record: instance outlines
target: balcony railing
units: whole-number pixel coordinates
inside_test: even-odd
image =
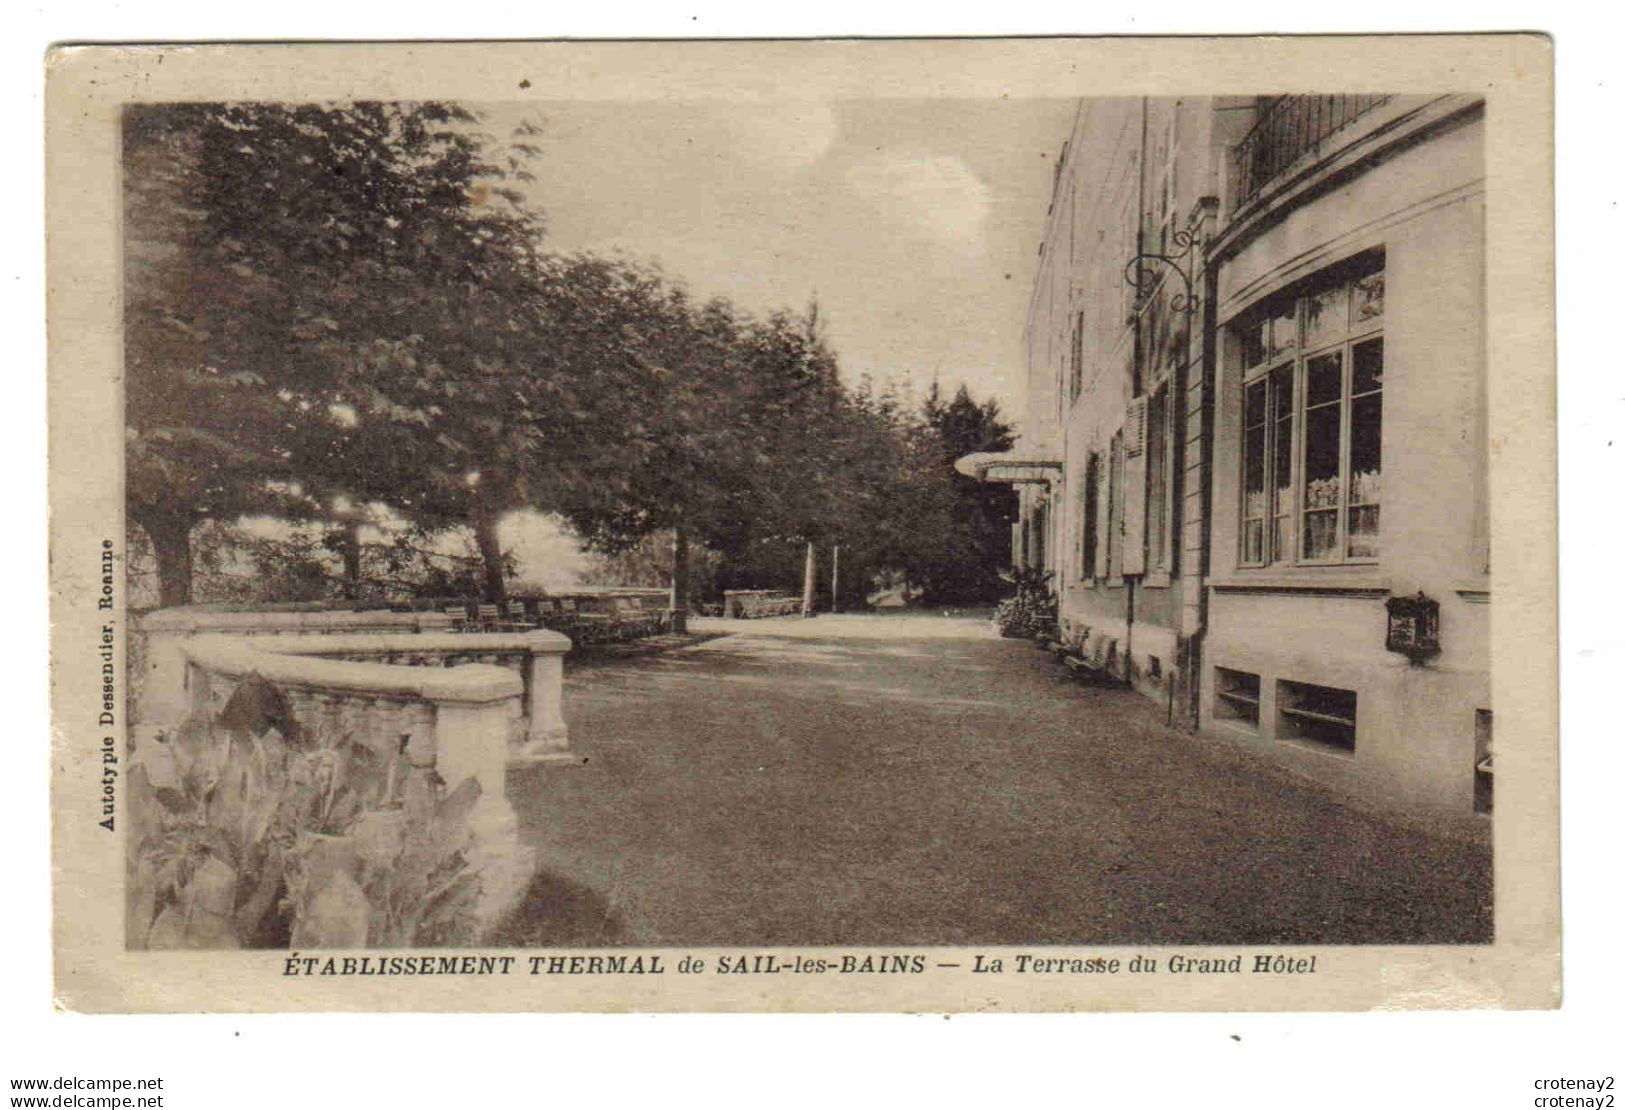
[[[1235,203],[1238,207],[1252,198],[1269,182],[1309,151],[1349,124],[1390,99],[1389,95],[1336,95],[1294,95],[1260,98],[1258,122],[1236,149],[1237,187]]]

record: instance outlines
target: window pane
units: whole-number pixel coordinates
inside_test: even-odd
[[[1250,428],[1264,424],[1267,418],[1266,401],[1266,381],[1261,379],[1246,388],[1245,397],[1244,427]]]
[[[1306,405],[1313,406],[1340,401],[1342,394],[1342,351],[1332,351],[1308,360],[1307,368]]]
[[[1376,503],[1380,500],[1378,485],[1381,469],[1381,440],[1382,400],[1380,392],[1356,398],[1351,404],[1351,481],[1349,498],[1351,504]]]
[[[1243,535],[1243,561],[1249,563],[1261,563],[1263,559],[1262,543],[1263,529],[1263,521],[1249,521],[1244,524]]]
[[[1248,519],[1262,518],[1265,514],[1264,487],[1265,427],[1261,426],[1246,431],[1244,442],[1244,485],[1245,497],[1244,516]]]
[[[1305,297],[1304,328],[1304,349],[1312,349],[1337,339],[1346,334],[1348,315],[1348,288],[1345,284]]]
[[[1268,397],[1267,380],[1259,380],[1246,390],[1242,454],[1243,505],[1242,510],[1242,561],[1249,563],[1263,562],[1263,543],[1265,507],[1265,472],[1268,419],[1267,403]]]
[[[1304,437],[1304,538],[1303,557],[1310,559],[1321,559],[1334,556],[1337,550],[1336,531],[1340,486],[1341,445],[1340,440],[1341,404],[1333,403],[1308,410],[1305,415]]]
[[[1351,393],[1356,396],[1381,389],[1383,378],[1383,340],[1379,337],[1355,345],[1353,349],[1353,379],[1351,385]]]
[[[1291,559],[1292,543],[1292,517],[1289,513],[1275,517],[1273,522],[1272,533],[1271,562],[1285,562]]]
[[[1264,318],[1255,316],[1241,325],[1238,329],[1240,367],[1244,369],[1256,366],[1264,361],[1266,354],[1268,321]]]
[[[1383,314],[1385,286],[1385,274],[1380,270],[1354,281],[1352,289],[1352,320],[1357,329],[1380,319]]]
[[[1290,421],[1292,410],[1292,366],[1286,366],[1277,369],[1270,374],[1270,381],[1273,391],[1273,416],[1276,421]]]
[[[1381,392],[1375,392],[1356,398],[1351,404],[1351,428],[1348,533],[1348,556],[1354,558],[1374,558],[1378,556],[1379,505],[1381,498]]]
[[[1274,359],[1296,351],[1298,347],[1296,315],[1296,302],[1292,301],[1277,309],[1271,314],[1270,327],[1270,359]]]
[[[1294,504],[1292,454],[1292,366],[1286,366],[1273,371],[1270,378],[1273,392],[1273,478],[1271,559],[1276,562],[1289,559],[1292,548],[1291,523]]]
[[[1306,483],[1305,508],[1336,508],[1338,501],[1337,483],[1340,461],[1340,421],[1339,406],[1324,406],[1306,413],[1304,464]]]
[[[1244,425],[1242,451],[1243,502],[1242,517],[1242,560],[1254,564],[1262,561],[1263,519],[1265,515],[1265,467],[1268,412],[1267,380],[1259,380],[1247,388],[1244,397]]]
[[[1333,556],[1336,551],[1336,510],[1311,512],[1305,514],[1304,557],[1308,559],[1323,559]]]
[[[1349,517],[1348,557],[1353,558],[1377,558],[1380,553],[1378,534],[1380,507],[1375,505],[1350,507]]]

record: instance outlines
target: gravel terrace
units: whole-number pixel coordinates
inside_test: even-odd
[[[581,765],[529,768],[509,778],[525,836],[548,873],[510,929],[513,943],[610,943],[669,946],[1111,944],[1402,944],[1487,942],[1491,932],[1491,866],[1487,827],[1453,835],[1353,806],[1227,745],[1166,728],[1157,707],[1133,693],[1080,685],[1026,642],[998,639],[979,619],[913,615],[824,615],[813,620],[695,621],[696,632],[732,633],[666,652],[569,665],[564,707]],[[556,927],[560,915],[602,917],[614,927]]]

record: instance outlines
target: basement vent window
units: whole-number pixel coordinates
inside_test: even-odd
[[[1280,679],[1276,686],[1277,738],[1302,741],[1349,753],[1355,750],[1357,694],[1352,691]]]
[[[1256,674],[1218,667],[1215,670],[1215,700],[1214,713],[1217,720],[1238,722],[1257,730],[1260,718],[1260,677]]]

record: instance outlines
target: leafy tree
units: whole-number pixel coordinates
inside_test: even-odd
[[[904,579],[918,580],[918,570],[938,558],[943,544],[952,542],[952,490],[941,471],[941,446],[932,428],[890,388],[878,394],[862,383],[852,398],[860,424],[861,442],[849,449],[856,471],[850,496],[850,516],[842,534],[843,581],[867,594],[870,580],[890,570],[902,570]]]
[[[850,468],[855,414],[839,377],[836,359],[820,336],[816,304],[803,317],[780,311],[743,329],[740,336],[739,427],[737,454],[747,464],[739,474],[732,511],[726,515],[710,541],[745,580],[729,575],[724,580],[730,585],[782,585],[794,575],[784,573],[783,564],[830,542],[844,528],[851,495]]]
[[[930,603],[972,603],[990,601],[1000,593],[999,572],[1007,563],[1010,526],[1017,512],[1015,492],[1006,485],[979,482],[953,471],[953,461],[969,453],[1009,450],[1014,442],[1014,430],[1002,417],[996,400],[975,401],[963,384],[945,404],[935,382],[923,405],[923,414],[939,445],[936,471],[948,481],[953,493],[948,523],[934,557],[924,560],[917,573]]]
[[[238,554],[290,593],[360,592],[364,579],[396,588],[461,583],[464,569],[422,558],[430,534],[466,526],[479,559],[481,592],[500,599],[510,564],[496,537],[502,514],[527,505],[562,512],[596,551],[612,554],[671,535],[674,600],[686,602],[690,544],[717,558],[716,587],[790,582],[804,553],[840,544],[848,584],[899,566],[944,600],[989,592],[1007,534],[1010,494],[953,475],[951,461],[967,451],[1003,449],[1011,437],[994,403],[932,394],[919,414],[894,394],[843,386],[816,309],[750,320],[724,301],[697,302],[657,271],[628,261],[541,254],[542,221],[511,188],[536,152],[525,129],[505,146],[477,133],[475,117],[456,105],[432,102],[346,105],[184,104],[132,108],[125,118],[127,497],[130,519],[151,543],[164,605],[191,599],[198,537],[254,513],[327,528],[319,541],[255,541]],[[360,527],[378,505],[411,523],[410,539],[364,545]]]
[[[563,403],[575,422],[552,446],[568,453],[574,465],[546,471],[548,505],[562,513],[595,552],[612,555],[627,551],[657,532],[673,531],[677,548],[683,547],[696,515],[705,508],[717,430],[709,421],[728,396],[717,364],[726,359],[732,332],[731,312],[720,304],[697,310],[681,288],[668,285],[657,271],[630,262],[578,255],[550,260],[541,301],[544,319],[541,369],[530,371],[536,386],[554,391],[578,382],[580,389]],[[686,557],[674,565],[674,591],[682,601]]]
[[[521,140],[493,163],[468,111],[442,103],[360,103],[347,105],[188,104],[133,107],[125,118],[127,247],[126,347],[129,511],[154,544],[164,604],[182,603],[190,596],[190,532],[201,521],[264,511],[286,516],[327,516],[334,498],[387,501],[423,520],[465,520],[494,548],[494,513],[524,494],[523,458],[539,433],[508,386],[522,353],[533,349],[534,328],[528,325],[540,223],[503,182],[525,174],[522,159],[534,150]]]
[[[191,123],[201,112],[190,105],[167,109],[131,108],[124,118],[126,475],[127,513],[151,543],[163,605],[190,601],[194,568],[191,534],[200,522],[254,512],[289,512],[301,507],[286,481],[290,476],[288,452],[279,446],[286,434],[308,420],[310,412],[269,386],[262,371],[219,356],[234,327],[229,312],[216,307],[220,287],[247,280],[247,274],[230,271],[214,245],[201,167],[205,137]]]

